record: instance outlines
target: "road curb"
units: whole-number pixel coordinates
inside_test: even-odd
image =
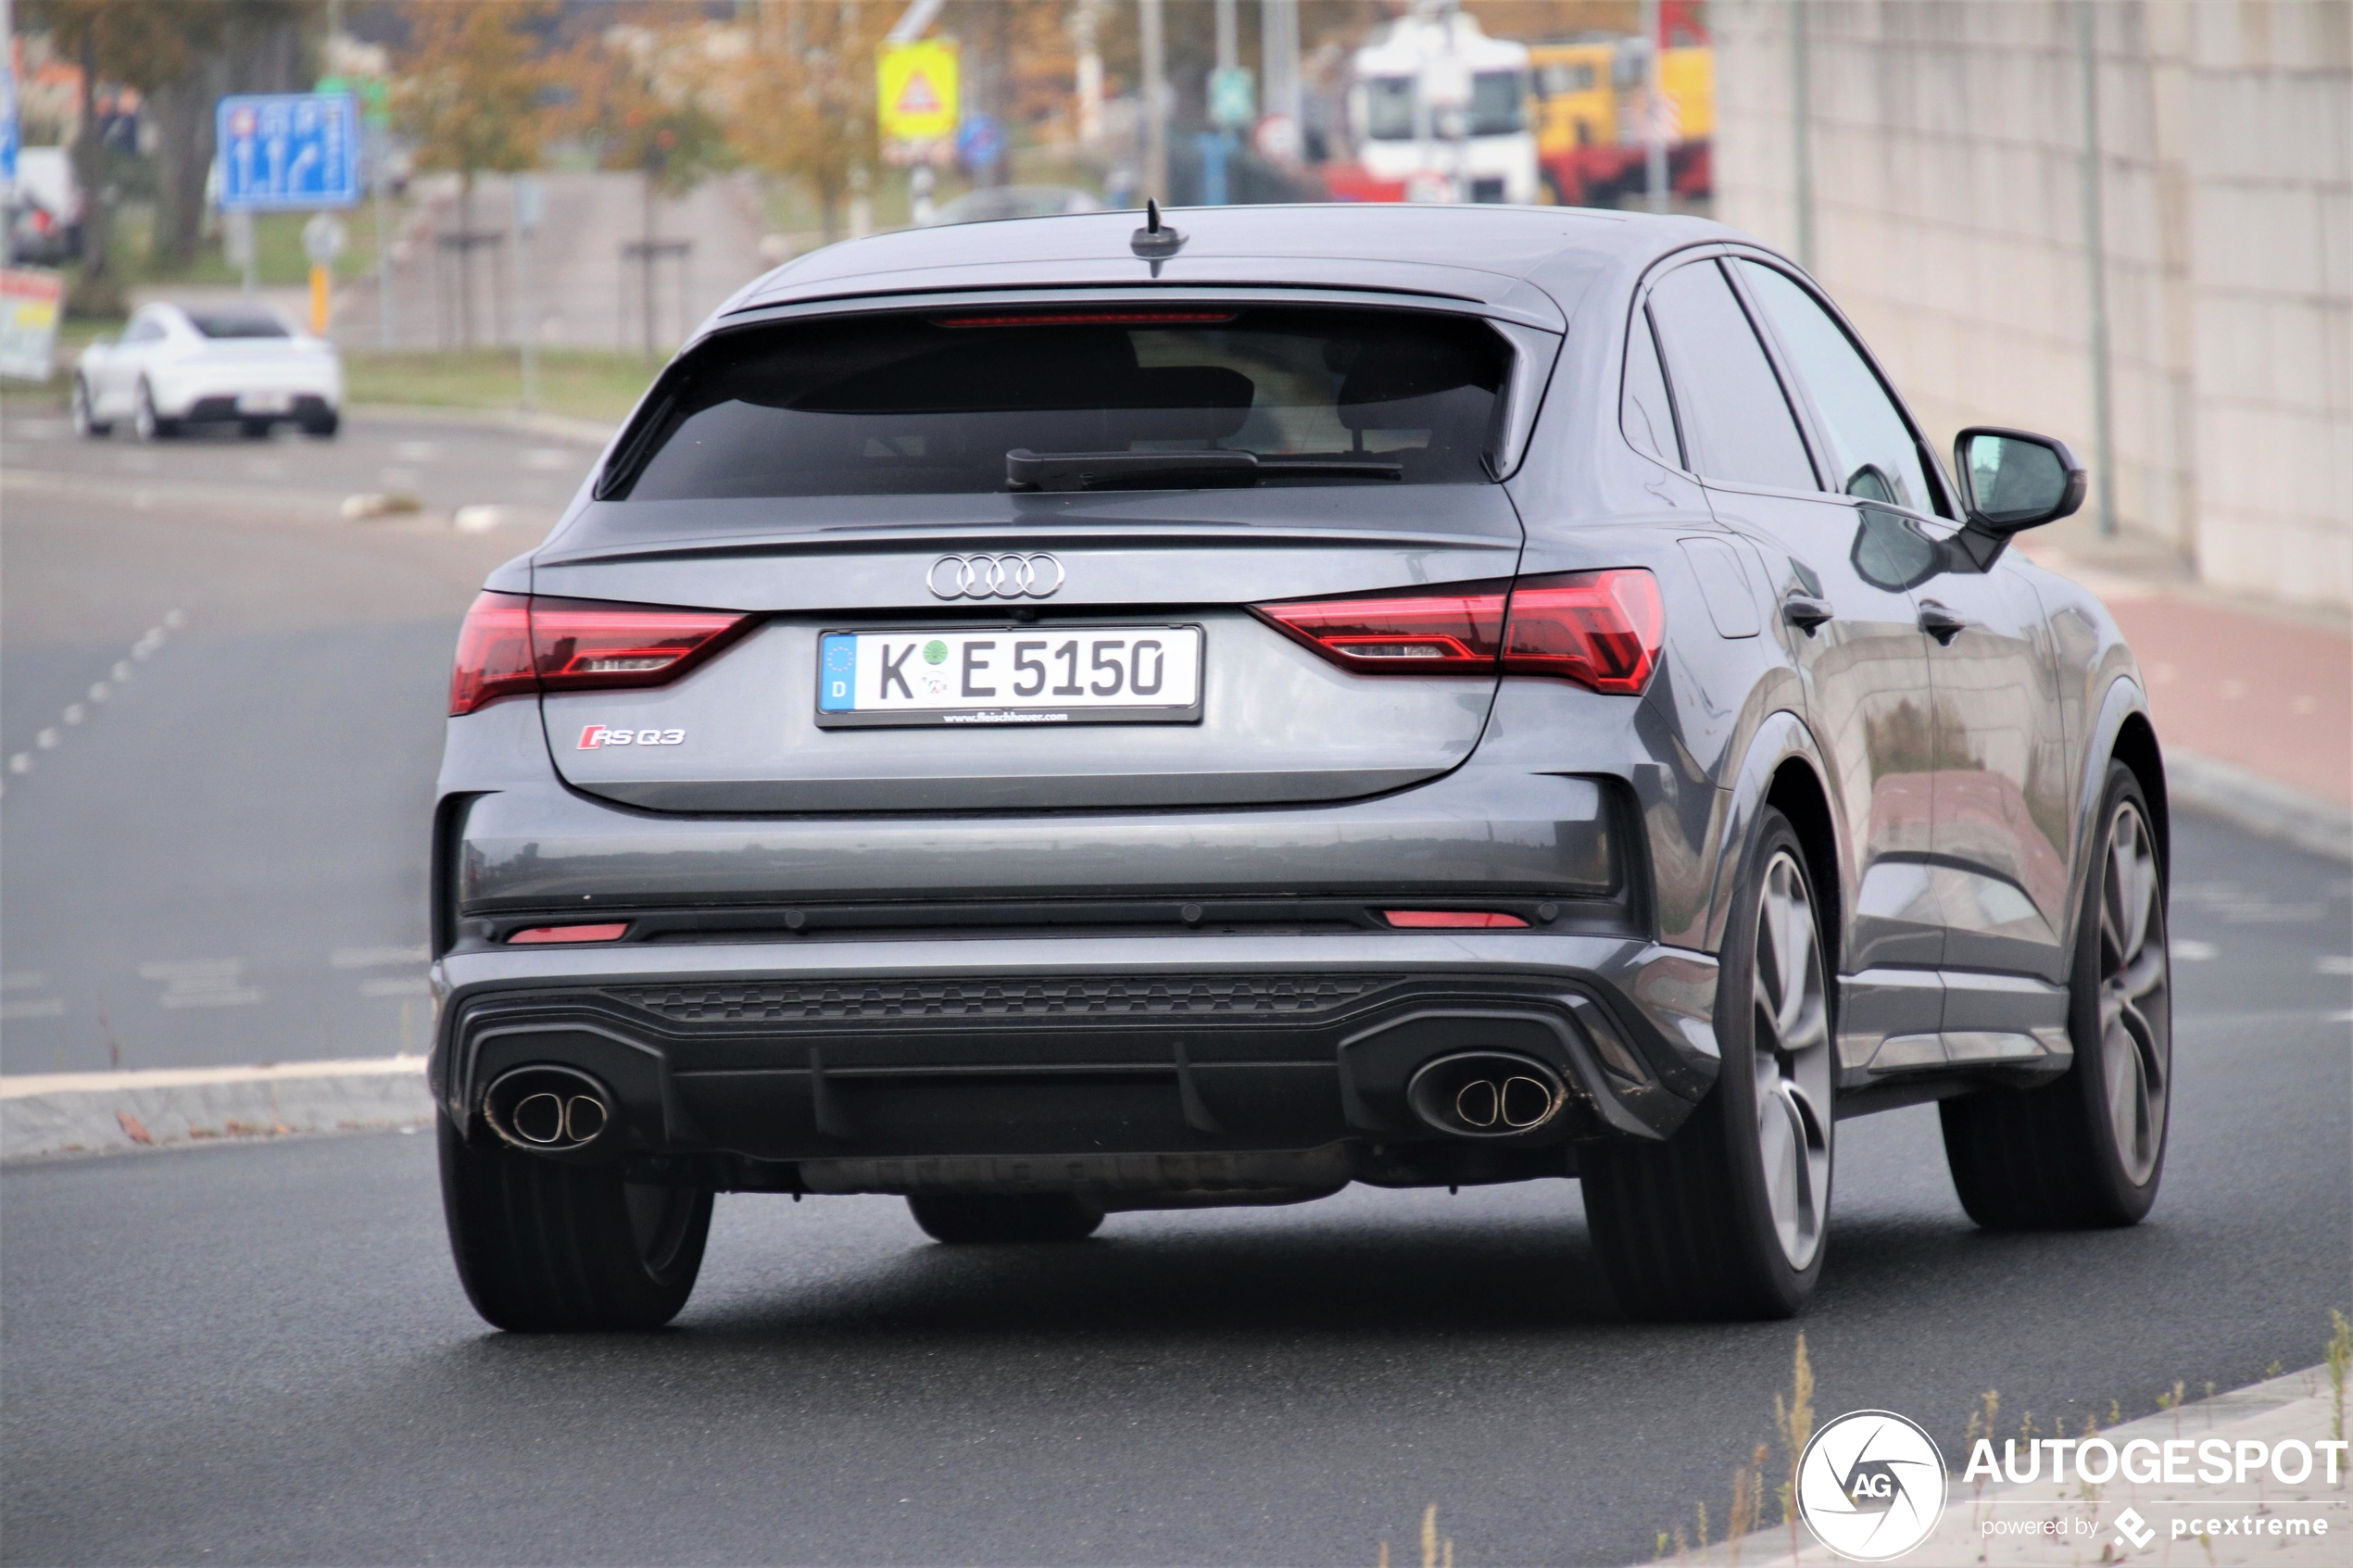
[[[434,1115],[421,1057],[396,1057],[245,1067],[0,1076],[0,1163],[56,1155],[113,1153],[292,1134],[365,1130],[420,1124]]]
[[[410,422],[495,425],[602,447],[610,441],[621,423],[547,412],[455,405],[362,403],[348,406],[347,414]]]
[[[2165,757],[2167,793],[2171,804],[2220,818],[2244,829],[2310,852],[2344,860],[2353,860],[2353,809],[2280,784],[2234,764],[2183,752],[2169,751]]]

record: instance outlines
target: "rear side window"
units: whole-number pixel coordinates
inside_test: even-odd
[[[189,319],[200,333],[209,340],[238,339],[287,338],[290,334],[284,325],[274,317],[261,311],[189,311]]]
[[[1006,453],[1240,451],[1265,458],[1376,458],[1399,465],[1405,483],[1481,482],[1511,360],[1506,344],[1481,321],[1431,313],[1301,309],[1079,311],[863,317],[727,332],[698,348],[670,371],[639,434],[625,445],[605,495],[634,500],[995,492],[1006,489]],[[1280,483],[1380,483],[1301,475]]]
[[[1629,440],[1638,449],[1673,467],[1684,467],[1661,363],[1647,312],[1638,308],[1629,328],[1621,404],[1621,425]]]
[[[1742,307],[1714,261],[1686,265],[1668,274],[1652,292],[1649,306],[1662,343],[1692,470],[1709,480],[1794,490],[1813,491],[1817,480],[1787,397]]]
[[[1775,268],[1743,260],[1743,275],[1771,324],[1796,375],[1811,397],[1831,450],[1829,486],[1852,495],[1924,512],[1936,511],[1936,493],[1929,481],[1918,442],[1884,385],[1840,325],[1794,281]]]

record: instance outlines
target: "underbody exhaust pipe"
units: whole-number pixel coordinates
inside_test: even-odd
[[[573,1153],[586,1149],[606,1136],[619,1123],[618,1111],[610,1092],[595,1077],[575,1069],[552,1065],[532,1065],[510,1070],[493,1081],[484,1094],[483,1114],[496,1134],[510,1146],[531,1152],[548,1154]]]
[[[1470,1050],[1440,1057],[1423,1064],[1409,1080],[1406,1092],[1409,1108],[1423,1123],[1453,1136],[1479,1138],[1512,1137],[1532,1133],[1553,1122],[1567,1104],[1567,1085],[1554,1068],[1532,1057],[1491,1050]]]

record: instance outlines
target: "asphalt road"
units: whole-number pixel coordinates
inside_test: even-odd
[[[0,1070],[17,1073],[368,1056],[422,1047],[426,1032],[424,853],[450,656],[459,620],[489,568],[535,543],[580,482],[596,450],[582,441],[486,424],[352,419],[340,440],[75,441],[61,417],[0,416],[0,748],[6,794],[0,808]],[[339,514],[348,495],[412,493],[423,511],[354,523]],[[487,532],[460,533],[451,520],[472,507],[497,508]]]
[[[946,1249],[926,1243],[894,1199],[723,1198],[701,1288],[673,1331],[643,1338],[533,1339],[487,1333],[459,1294],[442,1240],[429,1138],[381,1135],[10,1167],[0,1185],[0,1562],[1371,1562],[1383,1537],[1408,1562],[1422,1507],[1434,1503],[1463,1562],[1632,1562],[1703,1500],[1720,1525],[1733,1466],[1772,1436],[1772,1395],[1787,1386],[1793,1325],[1645,1328],[1618,1322],[1597,1281],[1572,1183],[1422,1195],[1358,1190],[1302,1209],[1114,1216],[1096,1241],[1067,1248]],[[472,537],[434,520],[353,526],[322,510],[415,443],[431,507],[529,502],[540,439],[491,429],[355,427],[334,449],[273,443],[283,483],[257,485],[240,445],[169,448],[170,470],[120,468],[145,452],[30,435],[5,431],[6,638],[0,753],[31,758],[0,803],[0,887],[7,957],[6,1070],[359,1055],[421,1037],[422,844],[449,636],[481,572],[533,538],[526,521]],[[1994,1238],[1959,1214],[1925,1109],[1843,1125],[1831,1264],[1806,1329],[1825,1413],[1871,1405],[1909,1413],[1953,1446],[1984,1389],[2042,1430],[2150,1411],[2173,1383],[2226,1387],[2318,1361],[2330,1307],[2353,1307],[2353,1073],[2347,1054],[2353,910],[2346,869],[2190,818],[2177,835],[2177,1111],[2166,1188],[2150,1223],[2125,1232]]]

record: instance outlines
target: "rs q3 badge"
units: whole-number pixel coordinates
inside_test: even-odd
[[[600,724],[589,724],[583,728],[577,745],[577,749],[595,749],[630,746],[672,746],[683,744],[686,734],[684,729],[638,729],[614,728]]]

